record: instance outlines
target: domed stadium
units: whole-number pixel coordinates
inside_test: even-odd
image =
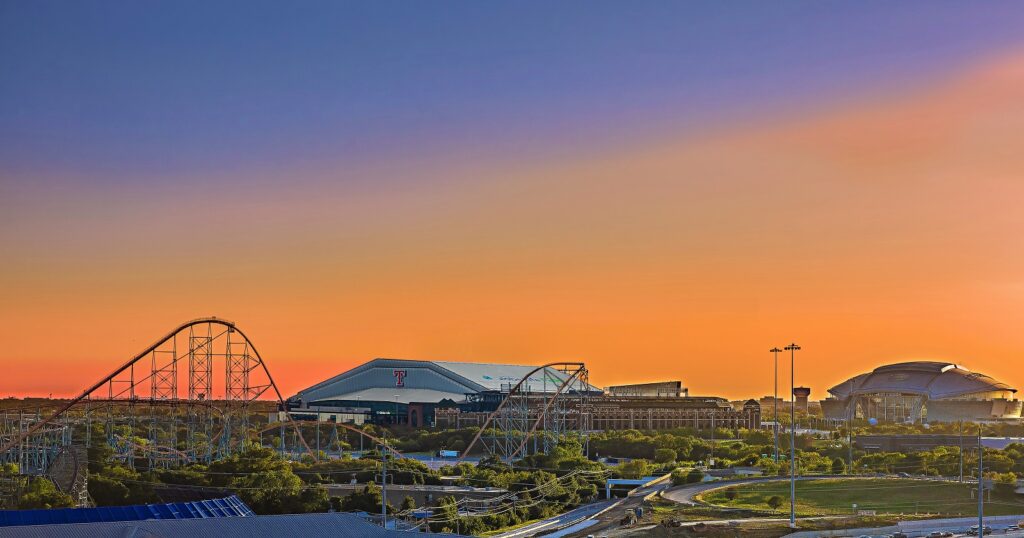
[[[923,361],[899,363],[881,366],[868,373],[861,374],[829,389],[830,397],[821,402],[825,417],[833,420],[864,419],[894,423],[1020,420],[1022,408],[1020,400],[1013,399],[1017,390],[982,373],[972,372],[956,364]]]

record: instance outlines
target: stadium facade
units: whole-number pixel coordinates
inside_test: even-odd
[[[535,396],[554,393],[570,374],[551,367],[539,369],[535,366],[378,358],[300,391],[286,402],[288,412],[294,419],[357,424],[367,423],[451,428],[481,425],[506,397],[514,386],[522,381]],[[619,386],[607,392],[588,384],[584,390],[588,398],[589,424],[596,429],[658,429],[692,427],[756,428],[760,426],[760,407],[754,400],[735,408],[725,399],[712,397],[689,397],[679,381]]]
[[[1022,412],[1022,402],[1015,399],[1015,389],[984,374],[973,372],[953,363],[920,361],[885,365],[854,377],[829,389],[830,397],[820,402],[826,418],[835,420],[864,419],[895,423],[948,422],[964,421],[981,422],[1019,420]]]
[[[392,424],[426,427],[434,425],[435,411],[439,408],[459,408],[465,410],[488,411],[496,407],[512,387],[524,380],[535,393],[553,393],[569,375],[554,368],[537,370],[535,366],[378,358],[303,390],[288,400],[288,409],[295,418],[338,422]],[[590,386],[592,394],[601,394],[600,388]]]

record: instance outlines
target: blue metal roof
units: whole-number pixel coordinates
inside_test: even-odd
[[[8,510],[0,511],[0,527],[10,526],[41,525],[67,523],[85,523],[170,519],[219,518],[226,517],[248,517],[256,515],[238,496],[233,495],[224,498],[189,502],[88,508],[35,509],[29,510]]]
[[[312,513],[304,514],[245,517],[196,518],[175,520],[155,520],[62,524],[9,527],[0,527],[0,538],[123,538],[127,537],[166,538],[279,538],[292,536],[306,538],[409,538],[426,535],[413,531],[384,529],[353,513]],[[460,538],[452,534],[435,533],[428,536],[438,538]]]

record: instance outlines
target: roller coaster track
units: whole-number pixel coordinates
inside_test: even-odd
[[[0,447],[0,457],[18,447],[48,427],[60,426],[60,419],[76,406],[110,405],[187,407],[191,409],[203,409],[225,415],[247,411],[247,406],[272,388],[280,408],[284,409],[284,398],[272,377],[267,366],[251,341],[233,322],[214,317],[191,320],[180,325],[102,378],[40,419],[6,437]],[[225,400],[213,401],[213,357],[223,357],[226,363],[225,384]],[[178,388],[178,362],[188,356],[188,397],[180,398]],[[261,371],[267,380],[265,384],[251,385],[250,373]],[[295,430],[306,452],[313,455],[295,422],[284,416]],[[136,366],[145,372],[146,358],[152,360],[149,374],[136,379]],[[188,346],[187,355],[178,355],[178,342],[187,338]],[[227,349],[222,353],[214,353],[214,342],[220,338]],[[182,453],[175,446],[169,446],[158,449],[171,453]],[[213,326],[223,327],[223,332],[213,335]],[[105,385],[108,389],[106,398],[98,397]],[[205,327],[206,335],[193,330],[197,327]],[[232,341],[233,333],[241,337],[241,341]],[[230,434],[231,422],[224,422]],[[148,389],[148,398],[139,398]],[[171,349],[161,349],[170,342]],[[129,379],[118,379],[127,373]],[[147,450],[159,450],[150,446]],[[224,434],[223,428],[217,437]]]
[[[385,447],[397,458],[405,458],[403,454],[388,444],[386,440],[368,433],[360,429],[344,423],[321,423],[322,425],[327,426],[341,427],[346,430],[354,432],[370,440],[375,443]],[[254,433],[260,434],[280,428],[279,424],[269,424]],[[317,422],[292,421],[293,426],[297,428],[306,425],[311,427],[316,426]]]
[[[559,410],[558,416],[552,416],[552,408],[565,404],[567,392],[580,401],[575,402],[575,412],[580,413],[589,390],[588,373],[584,363],[578,362],[553,362],[534,368],[514,385],[510,387],[508,393],[495,410],[489,414],[477,433],[460,456],[459,461],[463,461],[467,457],[489,428],[503,430],[506,438],[503,456],[509,459],[524,455],[529,440],[537,435],[538,431],[543,425],[546,432],[550,430],[556,437],[564,433],[566,426],[564,410]],[[539,406],[532,406],[530,388],[527,382],[535,373],[544,372],[544,381],[546,385],[548,369],[559,371],[564,374],[553,393],[546,390],[535,394],[535,398],[543,398],[543,404]],[[531,413],[537,415],[528,430],[517,431],[519,426],[529,426]],[[582,418],[577,417],[576,428],[585,429],[586,425]],[[545,435],[545,442],[549,441]]]

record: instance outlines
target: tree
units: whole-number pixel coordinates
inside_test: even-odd
[[[18,509],[46,509],[68,507],[76,506],[74,500],[71,496],[57,490],[53,482],[46,478],[40,477],[35,477],[30,479],[27,486],[21,495],[18,501]]]
[[[305,486],[301,479],[289,470],[268,470],[234,478],[229,486],[258,514],[273,514],[300,513],[312,511],[320,511],[326,509],[327,499],[326,489],[319,485]],[[322,503],[320,498],[322,493]]]
[[[773,495],[767,499],[766,503],[771,509],[776,510],[781,507],[783,503],[783,499],[777,495]]]
[[[668,448],[660,448],[655,450],[654,462],[662,464],[669,463],[676,461],[677,457],[677,453],[675,450]]]
[[[674,485],[680,485],[699,482],[703,480],[703,473],[698,469],[694,468],[689,470],[680,468],[675,470],[671,474],[671,480]]]
[[[87,488],[90,496],[95,502],[97,506],[115,506],[128,504],[129,490],[124,484],[117,480],[112,479],[102,475],[91,475],[88,480]]]
[[[381,488],[371,481],[362,490],[350,494],[341,499],[341,511],[360,511],[373,513],[377,513],[381,511],[382,496]]]
[[[623,478],[632,479],[638,479],[648,475],[650,471],[650,464],[647,460],[641,459],[636,459],[619,465],[618,468],[619,473]]]
[[[430,523],[431,530],[437,532],[453,532],[457,527],[461,527],[461,519],[458,513],[458,506],[454,497],[448,496],[440,498],[438,504],[434,511],[436,522]]]
[[[1009,495],[1012,495],[1016,488],[1018,479],[1017,475],[1011,471],[1006,473],[995,473],[991,476],[995,481],[995,488],[998,492]]]
[[[844,461],[840,458],[836,458],[832,460],[831,470],[832,474],[836,475],[840,475],[845,474],[846,470],[846,465]]]
[[[399,508],[400,511],[406,511],[413,510],[417,507],[415,501],[412,496],[406,496],[403,500]]]
[[[210,464],[211,478],[211,485],[215,487],[226,487],[234,491],[258,514],[300,513],[326,510],[329,505],[327,490],[320,484],[307,485],[292,471],[292,464],[282,458],[272,449],[250,444],[241,452]]]

